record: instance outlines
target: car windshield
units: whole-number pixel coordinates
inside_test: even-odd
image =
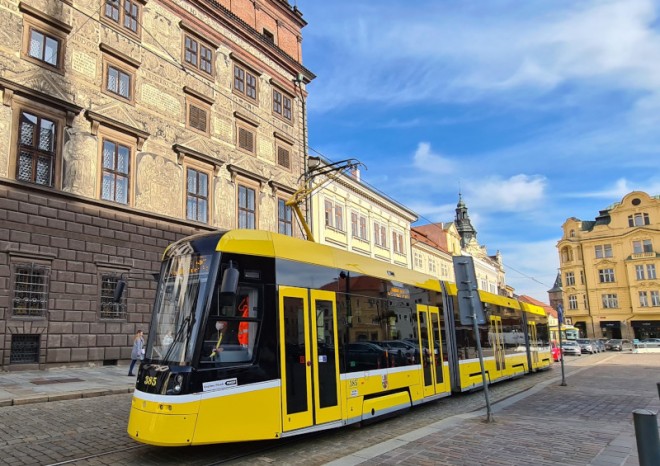
[[[586,339],[578,339],[577,342],[581,344],[587,344],[591,343],[590,340]]]

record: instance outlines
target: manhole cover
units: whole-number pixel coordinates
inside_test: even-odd
[[[78,378],[50,378],[46,379],[34,379],[29,382],[36,385],[43,385],[61,383],[79,382],[83,382],[83,380]]]

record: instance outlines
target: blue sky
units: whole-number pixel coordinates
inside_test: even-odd
[[[309,24],[303,31],[303,63],[318,76],[308,87],[309,144],[315,150],[334,161],[355,157],[368,167],[361,174],[365,182],[420,214],[420,223],[453,221],[459,186],[481,243],[493,254],[500,249],[507,271],[507,281],[520,294],[528,294],[546,303],[559,266],[556,247],[564,220],[573,216],[587,221],[634,189],[660,195],[660,2],[649,0],[377,0],[289,0],[297,4]]]

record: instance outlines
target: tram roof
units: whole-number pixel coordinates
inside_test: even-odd
[[[372,276],[391,281],[400,282],[440,292],[440,283],[438,279],[425,274],[402,267],[329,246],[268,231],[241,229],[228,231],[222,235],[215,250],[222,252],[228,252],[278,258],[335,268]]]

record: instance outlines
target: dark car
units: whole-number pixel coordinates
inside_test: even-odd
[[[389,358],[388,351],[380,345],[370,342],[357,342],[346,345],[346,362],[347,370],[351,371],[379,369],[388,367]]]
[[[391,364],[389,365],[396,366],[414,364],[418,358],[419,353],[416,346],[408,341],[398,340],[386,340],[382,341],[371,342],[388,350]]]
[[[616,351],[632,350],[632,344],[630,340],[624,339],[610,339],[606,344],[609,350]]]

